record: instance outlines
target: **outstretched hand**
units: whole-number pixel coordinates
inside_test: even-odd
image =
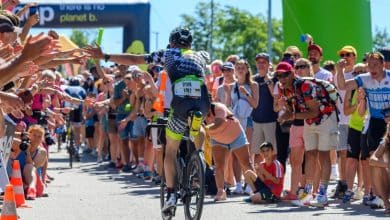
[[[58,46],[56,42],[53,42],[52,38],[48,36],[44,36],[44,35],[45,34],[41,33],[38,35],[33,37],[29,36],[25,45],[22,51],[21,58],[24,61],[30,61],[35,59],[42,55],[46,54],[52,51],[50,50]]]
[[[102,47],[100,47],[96,44],[94,45],[97,47],[94,47],[90,45],[84,48],[83,47],[83,51],[87,53],[91,58],[98,59],[102,59],[104,58],[104,54],[101,48]]]

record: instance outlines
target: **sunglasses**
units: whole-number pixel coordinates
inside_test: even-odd
[[[358,75],[366,72],[364,71],[355,71],[351,74],[356,75]]]
[[[290,76],[289,75],[292,73],[290,72],[285,72],[283,73],[275,73],[275,77],[278,79],[286,78]]]
[[[266,149],[262,149],[261,152],[264,153],[270,151],[270,149],[268,148],[264,148]]]
[[[342,58],[346,57],[349,57],[353,55],[352,53],[344,53],[340,54],[340,57]]]
[[[308,68],[308,65],[296,65],[294,68],[297,70],[302,69]]]

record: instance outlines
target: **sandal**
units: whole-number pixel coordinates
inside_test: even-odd
[[[36,196],[36,190],[33,188],[28,188],[26,196],[27,201],[28,200],[35,200]]]
[[[216,196],[214,198],[214,202],[221,201],[223,201],[227,199],[226,193],[224,190],[222,193],[218,192]]]

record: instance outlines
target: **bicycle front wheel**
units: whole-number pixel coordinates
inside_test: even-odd
[[[192,154],[187,166],[187,187],[188,191],[186,196],[184,200],[184,206],[185,218],[188,220],[199,220],[201,217],[203,207],[205,191],[205,165],[204,161],[203,152],[196,150]]]

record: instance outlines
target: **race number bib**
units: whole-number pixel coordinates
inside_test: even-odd
[[[201,97],[201,87],[202,81],[198,80],[190,79],[183,79],[176,83],[175,82],[174,90],[174,94],[178,96],[184,96],[197,97]]]

